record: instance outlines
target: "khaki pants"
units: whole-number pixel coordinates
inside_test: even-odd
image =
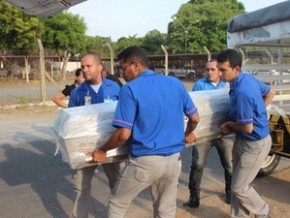
[[[91,195],[91,183],[94,173],[96,166],[91,166],[93,167],[88,167],[78,170],[77,171],[75,175],[75,190],[77,195],[74,203],[73,212],[73,217],[82,218],[86,218],[88,217],[89,209],[89,202]],[[103,168],[108,178],[110,187],[112,190],[121,172],[125,166],[125,162],[115,162],[117,163],[102,164]]]
[[[181,167],[180,153],[177,153],[170,156],[146,156],[135,158],[130,158],[129,164],[115,186],[110,197],[109,208],[109,218],[123,218],[132,200],[142,191],[147,187],[151,187],[151,192],[153,203],[153,209],[154,207],[153,216],[156,218],[175,218],[176,210],[177,187],[179,175],[180,175]]]
[[[238,217],[249,217],[250,213],[266,217],[269,211],[269,207],[262,199],[259,195],[253,188],[251,185],[252,181],[254,180],[260,169],[263,162],[267,156],[270,150],[271,146],[271,139],[270,135],[265,138],[257,141],[251,141],[236,135],[233,151],[233,171],[231,188],[232,190],[231,213],[231,217],[235,218]]]

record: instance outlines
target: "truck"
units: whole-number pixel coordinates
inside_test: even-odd
[[[270,152],[263,164],[258,175],[263,176],[271,174],[278,164],[281,157],[290,158],[290,69],[290,60],[289,56],[290,38],[290,16],[289,11],[290,5],[290,1],[286,1],[262,9],[234,17],[228,22],[227,31],[227,44],[228,48],[235,48],[240,50],[244,58],[242,70],[253,74],[260,80],[270,85],[273,90],[277,93],[272,104],[278,106],[279,113],[269,113],[269,126],[272,139],[272,147]],[[247,58],[249,53],[252,58]],[[255,51],[257,55],[253,57]]]

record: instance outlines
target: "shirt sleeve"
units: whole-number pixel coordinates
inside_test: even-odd
[[[192,116],[193,115],[198,112],[198,110],[191,98],[189,94],[188,95],[188,91],[184,88],[183,93],[184,91],[184,114],[188,117]]]
[[[193,87],[192,90],[193,91],[198,91],[202,90],[201,84],[198,82],[196,82]]]
[[[253,112],[254,104],[254,99],[250,98],[246,93],[241,93],[236,103],[236,122],[239,124],[249,124],[253,123],[254,111]]]
[[[132,129],[136,114],[137,108],[132,91],[128,85],[124,85],[121,89],[120,93],[119,94],[119,99],[115,113],[112,125],[116,127],[124,127],[122,128]]]
[[[76,107],[77,105],[77,100],[76,89],[74,89],[70,94],[69,103],[68,104],[68,108],[72,107]]]
[[[264,83],[260,81],[258,81],[259,83],[261,93],[263,97],[266,97],[270,90],[270,87]]]
[[[65,96],[69,96],[72,91],[75,87],[74,83],[73,85],[67,85],[66,84],[65,89],[62,90],[62,92]]]

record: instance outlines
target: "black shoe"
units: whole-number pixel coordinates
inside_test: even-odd
[[[266,216],[260,215],[255,215],[255,218],[271,218],[272,217],[271,214],[271,210],[269,207],[269,211],[267,215]]]
[[[226,202],[227,204],[231,204],[231,192],[226,192]]]
[[[193,208],[198,208],[200,204],[200,200],[199,197],[194,197],[196,198],[191,197],[187,202],[183,204],[183,206],[187,206]]]

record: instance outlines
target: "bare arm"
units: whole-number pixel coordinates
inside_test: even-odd
[[[93,160],[96,162],[101,162],[105,160],[106,158],[106,152],[109,150],[113,149],[122,145],[128,140],[131,135],[131,130],[126,128],[118,128],[112,135],[108,141],[102,146],[98,149],[93,152]]]
[[[69,107],[67,105],[67,104],[62,101],[66,96],[62,93],[58,93],[60,94],[56,94],[53,98],[52,101],[57,105],[60,107],[65,108]]]
[[[196,113],[190,117],[189,116],[189,120],[186,127],[185,136],[185,142],[188,143],[192,143],[196,141],[196,137],[194,133],[193,132],[197,126],[199,122],[199,115],[200,114]]]
[[[232,132],[234,130],[246,133],[248,134],[252,133],[254,126],[253,128],[253,124],[239,124],[235,122],[231,121],[229,121],[225,123],[220,126],[221,129],[224,134],[228,134]]]
[[[271,103],[273,99],[276,94],[274,90],[270,90],[269,92],[264,99],[264,103],[266,107]]]

